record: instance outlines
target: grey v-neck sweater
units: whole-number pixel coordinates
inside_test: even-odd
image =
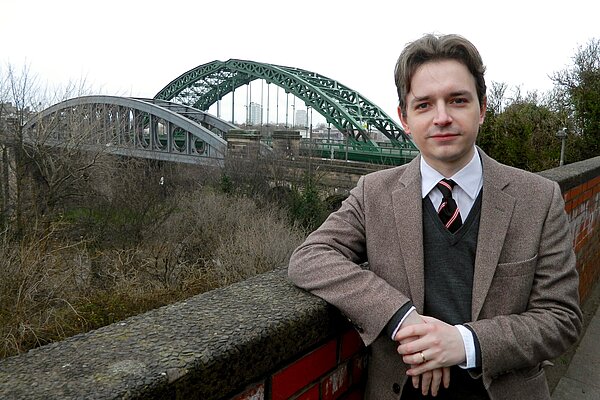
[[[423,235],[425,294],[424,314],[434,317],[453,325],[471,321],[471,312],[473,277],[481,208],[481,191],[469,214],[460,229],[453,234],[444,227],[428,197],[423,200]]]

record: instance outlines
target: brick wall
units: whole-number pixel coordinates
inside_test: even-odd
[[[577,258],[577,267],[580,279],[579,290],[581,301],[585,302],[591,290],[600,278],[600,156],[587,160],[540,172],[539,174],[558,183],[562,192],[573,238],[573,245]]]
[[[600,175],[585,182],[577,185],[563,193],[566,210],[568,214],[573,235],[573,244],[577,259],[577,266],[580,276],[580,297],[584,301],[598,278],[600,270]]]
[[[362,399],[365,380],[366,350],[358,334],[350,328],[338,336],[327,341],[307,354],[303,355],[284,366],[265,379],[249,386],[239,394],[233,396],[231,400],[261,400],[265,399],[278,400],[294,399],[301,400],[309,400]]]

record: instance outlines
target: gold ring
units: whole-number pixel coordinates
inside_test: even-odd
[[[422,358],[422,363],[425,363],[427,361],[426,357],[425,357],[423,352],[420,352],[420,354]]]

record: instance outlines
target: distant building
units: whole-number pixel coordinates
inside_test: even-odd
[[[308,125],[308,116],[306,110],[302,109],[298,110],[296,110],[295,115],[295,119],[294,126],[297,127],[307,127]]]
[[[251,125],[260,125],[262,122],[262,105],[259,104],[254,102],[250,102],[248,119],[249,119],[248,123]]]

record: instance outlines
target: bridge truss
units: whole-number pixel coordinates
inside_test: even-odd
[[[154,98],[187,105],[202,110],[206,110],[228,93],[232,93],[239,87],[257,79],[264,79],[268,84],[272,83],[299,98],[326,118],[326,120],[354,141],[366,143],[376,146],[371,140],[368,133],[369,127],[377,129],[391,141],[393,145],[404,148],[417,150],[415,146],[399,125],[376,106],[359,93],[336,81],[316,73],[296,68],[236,59],[231,59],[225,62],[213,61],[199,66],[186,72],[168,84]]]
[[[71,146],[76,145],[80,148],[93,151],[106,151],[114,154],[178,162],[213,165],[223,165],[227,144],[223,137],[225,133],[236,127],[205,112],[191,107],[162,100],[105,96],[83,96],[58,103],[39,113],[24,125],[24,141],[49,146]]]

